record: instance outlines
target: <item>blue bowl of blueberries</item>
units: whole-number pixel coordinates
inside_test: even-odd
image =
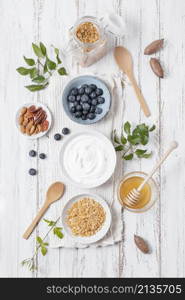
[[[105,82],[97,77],[88,75],[84,75],[75,78],[70,81],[66,86],[64,90],[62,99],[64,108],[66,113],[70,119],[78,123],[82,124],[86,124],[86,125],[95,123],[99,121],[107,114],[110,109],[111,103],[111,94],[107,85]]]

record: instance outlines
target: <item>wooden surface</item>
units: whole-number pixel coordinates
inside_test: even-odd
[[[142,277],[185,277],[185,204],[184,197],[185,191],[184,160],[185,146],[184,136],[185,86],[185,0],[180,0],[71,0],[0,0],[0,26],[1,30],[0,47],[0,195],[0,277]],[[125,21],[125,37],[121,40],[117,39],[117,44],[122,44],[132,52],[136,77],[153,115],[147,120],[140,109],[131,86],[127,85],[123,91],[123,97],[118,100],[124,103],[121,113],[123,121],[157,123],[157,129],[152,137],[151,148],[155,150],[153,157],[148,160],[134,161],[120,164],[119,174],[137,170],[148,172],[156,161],[157,157],[163,153],[173,139],[179,140],[180,147],[161,168],[155,177],[159,188],[159,194],[158,201],[152,209],[145,213],[136,215],[124,210],[122,218],[124,229],[122,242],[114,246],[95,249],[50,249],[46,257],[37,256],[38,271],[31,273],[21,267],[20,262],[33,254],[36,234],[43,235],[46,230],[46,225],[41,223],[36,231],[28,241],[22,239],[23,232],[34,216],[43,202],[45,192],[50,183],[56,180],[60,180],[61,171],[58,163],[58,155],[61,144],[53,141],[53,134],[61,130],[65,126],[73,129],[74,124],[64,115],[60,101],[63,87],[63,81],[59,76],[55,76],[47,89],[39,93],[31,93],[24,88],[26,79],[18,75],[15,69],[23,63],[22,55],[31,56],[31,42],[43,41],[47,45],[53,44],[62,49],[67,30],[80,15],[91,15],[102,17],[107,10],[118,12]],[[49,134],[49,138],[45,137],[37,141],[31,141],[21,136],[15,127],[15,114],[18,107],[26,102],[37,102],[46,103],[50,108],[54,117],[54,126]],[[149,65],[149,57],[143,55],[143,50],[148,43],[158,38],[165,38],[165,49],[153,56],[160,58],[165,71],[165,79],[159,80],[152,72]],[[88,69],[88,71],[117,72],[112,53]],[[133,233],[140,235],[149,241],[153,252],[149,255],[144,255],[136,249],[133,240]],[[27,153],[32,149],[46,153],[48,157],[46,161],[30,158]],[[46,216],[56,218],[60,209],[60,201],[52,207]],[[109,118],[107,127],[110,132],[113,126],[121,130],[121,122],[113,121]],[[39,170],[39,175],[35,177],[28,176],[28,170],[31,166]],[[70,69],[79,73],[81,69],[71,60]],[[101,123],[94,128],[104,131],[105,126]]]

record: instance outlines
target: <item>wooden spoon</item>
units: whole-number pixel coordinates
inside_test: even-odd
[[[38,223],[46,211],[52,203],[60,199],[64,193],[64,184],[61,182],[55,182],[49,187],[46,195],[46,199],[43,206],[42,207],[39,211],[37,215],[31,224],[27,229],[23,235],[24,240],[25,239],[28,239],[31,234]]]
[[[116,47],[115,46],[114,55],[115,59],[120,69],[126,74],[130,81],[135,91],[137,97],[140,103],[142,109],[145,115],[145,116],[149,117],[151,114],[147,104],[137,84],[133,71],[133,62],[131,53],[124,47],[120,46]]]

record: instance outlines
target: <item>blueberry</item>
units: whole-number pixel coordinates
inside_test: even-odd
[[[89,111],[90,110],[83,110],[82,114],[83,112],[83,115],[87,115]]]
[[[35,150],[31,150],[29,153],[29,156],[34,157],[35,157],[37,153],[36,152]]]
[[[92,92],[90,95],[90,98],[93,99],[97,97],[96,92]]]
[[[83,106],[83,111],[89,111],[90,107],[91,107],[88,103],[84,103]]]
[[[37,171],[35,169],[31,168],[30,170],[29,168],[29,174],[32,176],[36,175]]]
[[[80,111],[79,111],[75,113],[75,117],[78,118],[80,118],[82,116],[82,112]]]
[[[82,120],[87,120],[87,116],[86,115],[82,115],[81,119],[82,117]]]
[[[85,92],[85,90],[82,86],[79,90],[79,95],[83,95]]]
[[[96,106],[98,103],[99,102],[95,99],[92,100],[92,105]]]
[[[96,94],[97,96],[101,96],[103,94],[103,90],[101,88],[97,88],[96,90]]]
[[[79,95],[76,96],[76,101],[80,102],[79,101],[81,100],[81,96]]]
[[[78,89],[76,88],[74,88],[72,89],[70,94],[74,96],[77,96],[78,94]]]
[[[90,109],[90,113],[94,113],[96,109],[96,106],[92,105]]]
[[[103,110],[102,108],[98,107],[97,107],[95,111],[96,114],[101,114]]]
[[[75,113],[76,111],[76,107],[74,106],[73,105],[70,109],[71,114],[72,113]]]
[[[47,156],[43,153],[40,153],[39,156],[40,159],[45,159],[46,157]]]
[[[84,84],[80,87],[86,89],[84,88],[88,87],[90,86],[88,84]]]
[[[92,93],[92,88],[88,87],[85,88],[85,92],[88,96],[89,95]]]
[[[98,98],[98,103],[101,104],[103,104],[105,102],[105,98],[103,97],[98,97],[97,100]]]
[[[68,101],[70,102],[74,102],[76,98],[74,97],[76,96],[71,95],[69,96],[68,97]]]
[[[58,141],[61,140],[62,137],[61,134],[58,133],[54,135],[54,139]]]
[[[89,105],[92,105],[92,99],[89,99],[88,102]]]
[[[79,105],[79,103],[76,107],[77,112],[78,111],[82,111],[83,110],[82,105]]]
[[[88,119],[92,120],[96,117],[94,113],[90,113],[87,115]]]
[[[94,84],[90,84],[90,88],[91,86],[92,90],[96,90],[97,88],[98,87]]]
[[[89,98],[87,95],[83,95],[81,96],[81,100],[84,104],[84,102],[88,102]]]
[[[72,104],[75,106],[75,107],[80,103],[76,101]]]
[[[70,130],[67,128],[63,128],[62,131],[63,134],[66,135],[70,133]]]

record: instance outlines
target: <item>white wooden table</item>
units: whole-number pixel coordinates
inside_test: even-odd
[[[0,277],[11,277],[153,277],[185,277],[185,185],[184,166],[185,140],[184,136],[185,86],[185,0],[179,0],[76,0],[0,0],[0,7],[0,108],[0,240]],[[151,148],[155,149],[152,159],[128,162],[122,166],[124,173],[137,170],[148,171],[167,147],[171,140],[176,139],[180,145],[178,149],[167,162],[161,168],[155,178],[159,186],[159,199],[153,208],[148,212],[138,215],[123,211],[123,241],[114,246],[96,249],[51,249],[45,257],[39,255],[37,259],[38,271],[31,273],[21,267],[20,263],[23,259],[31,256],[34,250],[36,234],[43,235],[46,229],[46,225],[41,223],[28,242],[22,239],[22,233],[36,213],[44,198],[44,194],[49,184],[54,181],[60,179],[60,169],[58,163],[58,152],[62,144],[53,141],[53,135],[65,126],[73,129],[73,125],[64,115],[60,101],[63,85],[62,77],[56,76],[46,90],[39,93],[32,93],[23,88],[27,81],[14,70],[23,63],[22,55],[31,56],[31,43],[41,41],[48,45],[53,44],[60,48],[63,44],[63,39],[66,35],[67,30],[79,16],[86,15],[102,16],[108,10],[117,12],[125,21],[126,25],[124,39],[116,43],[122,43],[131,50],[134,60],[136,77],[152,111],[152,116],[146,120],[137,103],[132,89],[128,84],[123,92],[123,98],[119,100],[124,102],[123,121],[129,120],[135,124],[143,121],[151,124],[157,120],[157,129],[152,137]],[[31,141],[21,136],[15,127],[15,113],[18,107],[26,102],[39,101],[47,104],[53,113],[55,122],[49,136],[36,141]],[[165,79],[159,80],[152,72],[149,65],[149,57],[143,55],[143,48],[152,41],[164,37],[166,41],[165,49],[156,55],[161,61],[165,71]],[[118,70],[111,54],[88,69],[92,71],[113,72]],[[144,255],[136,249],[133,243],[133,233],[141,235],[150,242],[153,252],[149,255]],[[45,152],[48,156],[47,160],[32,159],[27,155],[30,149],[35,149],[39,152]],[[46,216],[56,216],[60,208],[60,203],[55,203]],[[30,167],[34,167],[40,171],[37,177],[32,177],[27,174]],[[74,62],[70,67],[80,74],[81,69]],[[101,125],[97,125],[97,129],[102,130]],[[122,124],[115,124],[118,129]]]

